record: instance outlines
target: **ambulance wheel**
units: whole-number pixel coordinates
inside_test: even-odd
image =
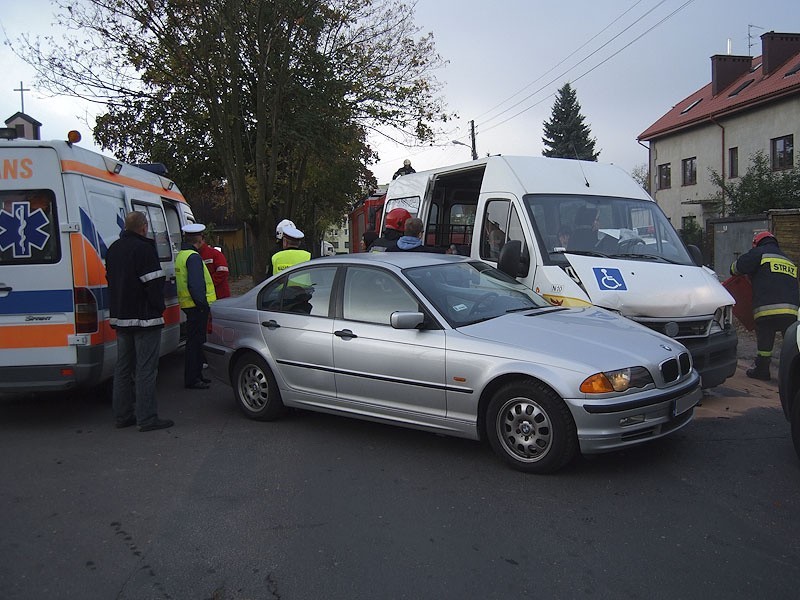
[[[485,424],[488,440],[495,453],[513,468],[524,472],[542,474],[554,472],[569,463],[578,454],[577,428],[567,405],[548,387],[539,381],[531,378],[507,384],[497,391],[488,406]]]
[[[245,415],[253,420],[268,421],[273,420],[281,416],[285,410],[274,376],[269,367],[262,357],[254,353],[249,353],[240,357],[235,363],[232,380],[235,397],[238,405]]]

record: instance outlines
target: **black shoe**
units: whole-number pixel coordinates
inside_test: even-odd
[[[209,384],[213,381],[211,379],[207,378],[201,376],[200,379],[201,382]]]
[[[185,386],[186,389],[209,389],[211,384],[199,378],[198,380],[191,384]]]
[[[122,421],[116,421],[115,426],[117,429],[126,428],[132,426],[136,424],[136,416],[132,416]]]
[[[152,431],[162,429],[169,428],[174,425],[174,421],[167,419],[156,419],[155,421],[149,424],[145,425],[139,427],[139,431],[142,432]]]

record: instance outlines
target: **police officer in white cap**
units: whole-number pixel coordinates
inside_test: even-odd
[[[187,318],[187,339],[185,349],[185,365],[184,384],[187,389],[206,389],[210,387],[210,380],[203,377],[202,368],[204,360],[203,345],[206,340],[206,329],[211,305],[216,299],[215,290],[212,278],[198,251],[203,239],[202,234],[205,230],[204,224],[186,224],[182,229],[184,233],[184,241],[175,261],[177,291],[179,303]]]
[[[298,229],[293,225],[284,225],[282,228],[281,237],[283,249],[272,256],[272,275],[276,274],[291,266],[310,260],[311,255],[308,251],[300,249],[300,244],[304,236],[303,232]]]

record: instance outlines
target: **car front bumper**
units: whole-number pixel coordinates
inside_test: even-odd
[[[620,449],[665,436],[685,426],[692,418],[695,406],[702,399],[702,391],[699,377],[695,374],[689,382],[668,390],[655,390],[620,401],[594,402],[584,399],[566,399],[567,403],[575,420],[581,452],[585,454],[601,453]]]

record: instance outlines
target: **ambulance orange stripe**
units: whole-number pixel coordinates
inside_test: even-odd
[[[87,239],[82,237],[83,242],[86,270],[88,278],[88,285],[92,287],[107,285],[106,274],[105,268],[96,250]]]
[[[73,172],[83,174],[146,191],[182,202],[186,202],[181,194],[173,190],[166,190],[161,187],[142,182],[132,178],[110,173],[106,170],[97,168],[77,161],[69,160],[62,160],[61,163],[62,172]]]
[[[72,261],[73,281],[75,287],[88,287],[88,283],[84,250],[83,237],[80,233],[70,233],[70,244]]]
[[[0,349],[38,348],[45,347],[63,347],[68,345],[68,336],[74,333],[74,326],[70,324],[52,324],[22,325],[0,327],[1,334],[0,339]]]

